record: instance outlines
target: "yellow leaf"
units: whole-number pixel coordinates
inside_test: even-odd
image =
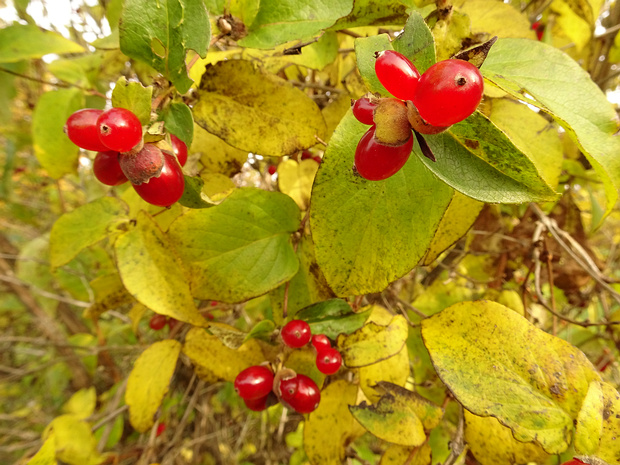
[[[169,388],[169,384],[176,367],[177,360],[181,349],[181,344],[177,341],[168,339],[163,341],[156,342],[144,351],[136,361],[129,376],[125,396],[126,403],[129,407],[130,422],[137,431],[144,432],[154,425],[154,416],[159,408],[163,399]]]
[[[586,455],[592,455],[597,452],[602,433],[603,425],[603,419],[604,399],[602,389],[602,383],[598,381],[592,381],[590,385],[577,419],[574,443],[576,453]]]
[[[408,335],[408,327],[405,318],[401,315],[395,315],[388,325],[380,325],[373,322],[368,323],[358,330],[348,335],[339,335],[337,342],[338,348],[342,355],[344,364],[350,368],[357,368],[379,362],[395,355],[403,348]]]
[[[490,417],[479,417],[465,410],[465,418],[466,422],[465,439],[469,445],[472,452],[478,461],[483,465],[509,465],[535,462],[540,465],[548,463],[551,456],[544,451],[540,446],[532,442],[526,443],[515,440],[510,429],[500,424],[497,419]]]
[[[523,442],[538,441],[547,452],[554,454],[563,452],[569,446],[573,426],[591,381],[600,379],[597,372],[584,354],[567,342],[541,331],[511,309],[490,301],[458,303],[429,318],[422,320],[422,336],[438,375],[465,408],[478,416],[494,416],[511,429],[515,438]]]
[[[430,265],[442,252],[450,247],[468,231],[473,224],[482,208],[484,207],[484,203],[473,199],[462,194],[454,190],[454,194],[450,203],[442,218],[424,259],[423,260],[423,265]]]
[[[56,457],[55,441],[55,437],[53,433],[47,437],[41,448],[27,463],[27,465],[57,465]]]
[[[472,34],[486,33],[490,37],[494,36],[503,37],[527,38],[535,40],[536,36],[526,15],[522,13],[510,4],[491,0],[459,0],[455,4],[459,11],[466,14],[469,18],[471,22],[471,30]]]
[[[279,156],[288,155],[316,145],[316,136],[323,137],[326,129],[325,121],[316,103],[302,91],[280,77],[267,73],[250,61],[238,60],[229,60],[207,67],[203,75],[198,95],[198,100],[193,109],[194,119],[199,125],[238,149],[269,156]]]
[[[138,213],[135,227],[118,238],[115,244],[118,268],[123,284],[136,300],[157,313],[171,317],[198,326],[206,326],[206,322],[197,309],[190,291],[188,282],[181,265],[181,261],[176,255],[166,235],[164,235],[151,217],[146,212],[142,211]]]
[[[44,438],[53,437],[56,451],[56,458],[71,465],[95,465],[100,463],[103,459],[96,450],[96,441],[91,431],[90,425],[75,415],[67,414],[55,418],[47,427],[44,433]]]
[[[128,316],[132,322],[132,329],[134,333],[137,333],[139,324],[141,320],[144,315],[148,310],[143,304],[137,303],[129,310]]]
[[[357,387],[342,380],[337,380],[327,386],[321,393],[321,398],[318,408],[310,414],[304,426],[304,448],[309,459],[312,464],[331,465],[339,465],[344,463],[345,453],[345,447],[365,432],[354,419],[348,409],[348,405],[355,402],[357,394]]]
[[[616,389],[608,383],[601,383],[601,388],[603,400],[602,410],[598,404],[597,406],[596,392],[589,394],[584,403],[587,407],[584,415],[592,414],[595,417],[587,420],[590,440],[588,446],[594,448],[589,444],[593,444],[598,428],[596,424],[597,418],[602,424],[602,430],[597,450],[592,454],[612,464],[618,464],[620,455],[620,442],[618,439],[620,436],[620,395]],[[580,445],[586,442],[580,438],[579,443]],[[582,423],[582,426],[586,427],[586,423]],[[600,408],[596,412],[595,408]]]
[[[262,363],[265,359],[259,344],[255,339],[251,339],[235,350],[226,346],[215,336],[208,334],[204,329],[192,328],[186,335],[183,351],[196,366],[196,372],[202,379],[212,382],[223,380],[232,382],[241,371],[250,366]]]
[[[127,291],[122,283],[119,274],[115,272],[116,273],[100,276],[91,281],[90,285],[93,291],[95,299],[95,303],[86,309],[83,314],[84,318],[89,318],[94,320],[98,319],[101,314],[108,310],[117,308],[126,303],[133,301],[132,297]]]
[[[374,364],[362,367],[359,370],[360,386],[364,393],[373,404],[380,399],[381,394],[375,387],[379,381],[386,381],[404,387],[410,372],[409,356],[406,345],[395,355],[387,359]]]
[[[241,171],[242,166],[246,162],[248,155],[248,151],[235,148],[228,144],[223,140],[194,123],[194,137],[189,152],[192,153],[200,153],[200,162],[206,171],[231,176]]]
[[[588,8],[591,18],[591,9],[588,2],[566,2],[562,0],[554,0],[551,5],[551,9],[555,14],[556,27],[561,27],[563,33],[573,41],[578,52],[584,49],[589,43],[591,39],[593,30],[587,20],[581,15],[577,13],[570,7],[568,3],[575,5],[580,3]]]
[[[301,210],[306,210],[309,205],[310,198],[313,181],[319,166],[320,165],[311,159],[302,160],[299,164],[296,160],[289,159],[280,163],[278,167],[278,184],[281,192],[290,196],[297,204]]]
[[[72,396],[63,407],[62,412],[75,415],[78,419],[86,419],[94,413],[96,405],[96,392],[94,387],[82,389],[72,395]]]
[[[395,445],[391,445],[387,448],[382,457],[379,465],[402,465],[406,463],[410,465],[431,465],[432,461],[431,454],[432,454],[432,450],[429,444],[425,443],[421,447],[417,448]]]

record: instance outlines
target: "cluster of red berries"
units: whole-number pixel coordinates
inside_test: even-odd
[[[401,169],[407,161],[413,146],[413,139],[411,129],[418,134],[436,134],[463,120],[472,114],[480,103],[483,92],[483,79],[477,67],[466,61],[458,59],[450,59],[436,63],[421,75],[413,63],[403,55],[393,50],[376,53],[375,71],[378,79],[383,85],[396,99],[361,98],[353,103],[352,110],[357,120],[372,127],[359,140],[355,155],[355,167],[361,176],[369,180],[383,180],[393,175]],[[387,129],[387,141],[385,132],[378,134],[378,125],[377,112],[382,105],[386,110],[382,112],[387,115],[381,130]]]
[[[176,319],[158,314],[154,314],[151,318],[149,322],[149,326],[152,330],[157,331],[162,330],[167,324],[171,331],[175,327],[178,322]]]
[[[277,400],[287,407],[292,409],[299,413],[310,413],[316,409],[320,401],[320,391],[316,383],[308,376],[296,373],[291,369],[283,368],[274,373],[270,366],[262,365],[254,365],[240,372],[235,379],[234,386],[236,391],[249,409],[256,411],[262,411]],[[310,327],[304,320],[292,320],[283,327],[280,334],[282,341],[287,347],[295,349],[301,348],[311,343],[317,354],[316,361],[316,366],[323,374],[330,375],[334,374],[341,368],[342,360],[340,353],[332,347],[329,339],[324,334],[312,335]]]
[[[124,108],[112,108],[106,111],[88,108],[74,112],[68,119],[65,126],[65,132],[71,141],[83,149],[97,151],[93,166],[94,175],[102,183],[111,186],[121,185],[129,180],[138,194],[147,202],[157,206],[168,207],[180,199],[184,189],[184,179],[182,169],[187,160],[187,146],[174,135],[170,136],[173,153],[160,149],[156,145],[143,143],[142,125],[134,113]]]

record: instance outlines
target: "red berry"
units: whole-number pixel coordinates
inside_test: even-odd
[[[119,152],[109,151],[98,152],[93,163],[93,172],[96,178],[102,183],[106,185],[113,186],[121,185],[127,181],[127,178],[121,169],[119,162]]]
[[[133,186],[137,193],[148,203],[159,206],[167,207],[179,200],[183,193],[184,187],[184,179],[182,170],[175,157],[163,151],[164,158],[164,162],[162,170],[159,176],[153,177],[148,181],[138,185]]]
[[[381,144],[374,138],[375,128],[371,127],[362,137],[357,146],[355,154],[355,166],[358,172],[363,178],[373,181],[383,180],[388,178],[395,174],[402,168],[409,158],[413,145],[413,138],[411,135],[404,145],[394,147]]]
[[[412,100],[414,96],[420,77],[420,73],[410,60],[400,53],[393,50],[386,50],[376,54],[375,70],[377,77],[386,90],[396,97],[403,100]]]
[[[167,324],[168,324],[170,330],[173,330],[179,322],[179,321],[174,318],[170,317],[168,317],[166,323]]]
[[[316,334],[318,335],[313,335],[312,340],[312,344],[316,351],[319,353],[327,349],[331,349],[331,342],[327,336],[323,334]]]
[[[302,160],[308,159],[313,157],[312,153],[310,151],[306,150],[305,150],[302,152],[301,159]]]
[[[535,31],[536,33],[537,38],[539,41],[542,40],[544,34],[545,26],[539,22],[536,22],[532,24],[531,29]]]
[[[333,348],[328,348],[318,352],[316,360],[316,365],[320,372],[327,375],[331,375],[337,372],[340,368],[342,364],[342,359],[341,355],[337,350]]]
[[[369,125],[374,125],[374,118],[373,120],[374,113],[374,109],[376,108],[376,104],[372,103],[369,98],[360,98],[354,102],[352,106],[352,110],[353,114],[358,121],[364,124]]]
[[[297,374],[298,386],[297,393],[287,403],[296,411],[303,414],[312,412],[318,407],[320,400],[320,390],[314,381],[310,378],[302,374]]]
[[[321,157],[317,155],[312,158],[316,163],[320,164],[322,163],[322,159]]]
[[[82,109],[73,113],[68,119],[64,128],[64,131],[72,142],[81,148],[94,151],[109,151],[109,148],[101,142],[97,125],[97,119],[104,111],[97,109]]]
[[[97,125],[101,142],[110,150],[121,152],[128,152],[138,144],[142,138],[142,127],[140,122],[133,112],[124,108],[111,108],[101,114],[97,120]]]
[[[310,326],[304,320],[291,320],[281,329],[281,336],[284,343],[291,348],[300,348],[309,343],[312,336]]]
[[[132,184],[139,185],[160,174],[164,164],[164,156],[162,151],[156,146],[152,144],[145,144],[138,153],[133,152],[121,153],[119,157],[120,168]]]
[[[293,399],[298,390],[298,376],[293,376],[292,378],[281,379],[279,388],[280,390],[280,395],[283,400],[288,403],[292,399]]]
[[[413,101],[421,117],[428,123],[434,126],[449,126],[465,119],[475,111],[481,100],[483,93],[483,78],[477,67],[467,61],[455,59],[450,59],[437,63],[429,68],[421,77]]]
[[[234,382],[235,389],[239,396],[244,399],[255,400],[266,396],[272,391],[274,376],[270,369],[265,366],[251,366],[238,374]]]
[[[254,399],[243,399],[244,403],[245,403],[246,407],[253,411],[257,411],[257,412],[265,410],[267,407],[267,403],[269,398],[269,394],[265,396],[260,398]]]
[[[270,175],[274,175],[277,171],[277,166],[275,165],[269,165],[268,168],[268,172]]]
[[[581,465],[586,463],[580,460],[576,458],[574,458],[568,461],[561,465]]]
[[[174,152],[181,167],[185,166],[188,156],[188,150],[186,144],[176,136],[170,133],[171,143]]]
[[[150,328],[156,331],[158,331],[164,328],[166,324],[167,320],[166,316],[158,314],[156,314],[151,317],[149,324]]]
[[[158,437],[166,430],[166,426],[165,423],[159,423],[157,427],[156,433],[156,437]]]

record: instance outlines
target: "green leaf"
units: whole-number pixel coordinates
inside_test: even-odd
[[[357,423],[349,411],[348,404],[355,403],[357,392],[357,387],[342,380],[336,380],[328,385],[321,393],[321,400],[317,409],[311,413],[304,425],[304,431],[303,446],[311,463],[325,465],[339,465],[345,462],[346,447],[364,432],[363,428]]]
[[[420,73],[422,73],[436,62],[436,56],[434,40],[431,31],[422,17],[418,12],[413,12],[407,21],[402,33],[392,43],[394,50],[404,55],[412,61]]]
[[[204,181],[198,177],[191,177],[184,174],[185,182],[185,186],[183,194],[179,201],[180,204],[186,207],[195,209],[212,207],[214,205],[204,200],[202,196],[202,189],[204,185]]]
[[[136,361],[129,375],[125,395],[125,401],[129,408],[129,419],[133,427],[139,432],[145,432],[154,425],[154,417],[169,389],[169,385],[182,347],[181,343],[175,340],[168,339],[154,343],[141,354]]]
[[[605,95],[582,68],[566,54],[555,48],[536,41],[521,39],[500,39],[493,46],[481,70],[485,78],[512,95],[542,109],[552,115],[578,145],[603,181],[607,200],[606,210],[608,214],[617,201],[620,181],[620,139],[613,136],[617,129],[616,116],[615,112]]]
[[[192,328],[186,335],[182,353],[188,356],[194,365],[198,376],[207,381],[212,382],[223,380],[233,382],[239,373],[250,366],[262,363],[266,359],[256,339],[251,339],[236,349],[228,348],[217,336],[208,334],[203,328]]]
[[[467,119],[450,127],[448,131],[435,135],[424,136],[437,161],[433,162],[423,155],[416,144],[414,151],[425,165],[439,178],[458,191],[479,201],[493,203],[520,203],[532,201],[554,200],[558,196],[545,181],[528,155],[520,151],[506,135],[481,113],[477,111]]]
[[[501,423],[511,429],[516,440],[523,442],[537,441],[548,453],[555,454],[565,451],[570,442],[572,429],[591,381],[601,378],[583,353],[565,341],[541,331],[511,309],[490,301],[458,303],[429,318],[422,320],[422,335],[437,373],[459,402],[474,415],[496,417]]]
[[[370,314],[370,310],[359,313],[355,313],[349,304],[345,301],[341,299],[332,299],[314,304],[299,311],[294,317],[303,320],[309,323],[313,334],[325,334],[330,338],[335,340],[340,334],[349,334],[361,328],[364,324]]]
[[[294,276],[298,269],[299,263],[290,241],[290,235],[298,229],[300,212],[292,199],[284,194],[251,188],[237,189],[219,205],[211,208],[189,211],[171,225],[169,234],[188,269],[189,280],[193,294],[196,298],[228,302],[239,302],[268,292]]]
[[[355,0],[352,11],[346,16],[339,19],[330,30],[339,30],[357,27],[377,25],[401,25],[407,20],[407,8],[401,1],[395,0]]]
[[[35,106],[32,123],[32,132],[35,155],[41,164],[51,177],[57,179],[66,174],[76,172],[79,152],[78,147],[69,140],[63,130],[65,123],[70,115],[83,107],[83,95],[79,89],[64,89],[44,93]]]
[[[14,24],[0,30],[0,63],[12,63],[24,60],[40,58],[48,54],[56,54],[60,55],[70,53],[81,53],[85,51],[83,47],[74,42],[62,37],[60,34],[42,29],[34,25],[28,25]]]
[[[190,148],[193,138],[194,127],[193,123],[193,119],[191,111],[187,105],[181,102],[175,102],[168,106],[162,113],[162,118],[165,123],[165,127],[168,132],[175,135]]]
[[[369,405],[364,402],[356,406],[350,406],[350,410],[354,417],[372,434],[388,442],[405,446],[419,446],[426,441],[425,430],[430,430],[437,426],[443,417],[443,410],[417,394],[395,384],[384,382],[378,382],[379,388],[384,393],[377,404]]]
[[[198,101],[192,109],[197,124],[234,147],[251,152],[271,156],[279,156],[288,155],[316,145],[316,136],[322,137],[326,129],[325,121],[316,103],[303,92],[282,78],[269,74],[251,62],[240,60],[221,61],[208,67],[203,75],[198,94]]]
[[[383,325],[372,322],[367,323],[363,327],[349,335],[340,335],[337,340],[338,349],[341,353],[345,365],[350,368],[357,368],[373,364],[386,359],[395,355],[404,347],[408,334],[408,327],[405,318],[401,315],[396,315],[387,325]]]
[[[140,211],[136,219],[136,226],[119,237],[114,244],[119,272],[123,283],[131,295],[142,304],[156,312],[198,326],[206,326],[206,322],[197,309],[191,294],[188,282],[178,258],[168,238],[159,228],[153,219],[145,211]]]
[[[417,157],[412,157],[397,174],[383,181],[367,181],[353,173],[355,147],[368,127],[359,122],[349,113],[343,119],[332,137],[314,182],[310,218],[317,262],[334,292],[339,296],[346,296],[381,291],[391,282],[409,272],[426,252],[441,218],[452,198],[453,191],[429,172]]]
[[[363,81],[367,87],[369,92],[378,93],[384,96],[389,96],[391,95],[385,88],[377,78],[374,68],[376,59],[374,54],[380,51],[392,49],[388,34],[381,34],[364,38],[357,38],[354,43],[356,59],[356,63]]]
[[[127,220],[127,206],[120,200],[110,197],[104,197],[84,205],[60,217],[53,226],[50,235],[50,261],[52,267],[58,267],[67,264],[84,249],[111,235],[119,233],[113,227]]]
[[[113,107],[118,107],[127,109],[133,112],[138,118],[143,125],[149,124],[151,115],[151,102],[153,89],[151,86],[145,87],[139,82],[129,81],[122,75],[116,82],[111,99]]]
[[[127,0],[122,14],[120,26],[120,46],[123,53],[131,58],[145,62],[161,73],[172,82],[180,93],[186,93],[194,82],[188,77],[186,63],[187,50],[194,50],[204,59],[208,47],[211,33],[207,11],[202,1],[190,0],[160,0],[155,6],[151,0]]]
[[[39,450],[27,463],[27,465],[57,465],[56,457],[55,438],[54,434],[51,434],[45,441]]]
[[[293,40],[306,40],[318,35],[321,31],[330,27],[340,18],[347,15],[352,10],[353,0],[261,0],[259,9],[246,37],[239,42],[239,46],[253,48],[269,48]]]

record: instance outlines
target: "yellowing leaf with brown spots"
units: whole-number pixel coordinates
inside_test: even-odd
[[[346,446],[365,432],[349,413],[349,405],[355,402],[357,394],[357,387],[342,380],[338,380],[328,385],[321,393],[321,398],[318,408],[310,414],[304,426],[304,448],[311,464],[332,465],[340,465],[344,463]]]
[[[129,408],[129,418],[132,425],[138,432],[145,432],[154,425],[154,416],[159,408],[163,399],[169,388],[170,381],[176,367],[177,360],[181,350],[181,345],[177,340],[168,339],[153,344],[142,353],[136,361],[128,379],[125,400]]]
[[[289,159],[279,164],[278,169],[278,184],[281,192],[290,196],[297,204],[301,210],[306,210],[309,204],[312,186],[319,165],[315,160],[311,159],[302,160],[299,164],[296,160]]]
[[[402,465],[407,463],[410,465],[431,465],[432,461],[432,450],[429,444],[426,443],[419,447],[411,447],[396,445],[391,445],[387,448],[382,457],[379,465]]]
[[[208,172],[220,173],[227,176],[231,176],[241,171],[242,166],[246,162],[248,155],[248,151],[238,149],[228,144],[223,140],[207,131],[198,125],[194,123],[194,137],[188,153],[200,153],[200,163],[205,169]]]
[[[510,429],[502,425],[497,419],[490,417],[479,417],[465,410],[465,418],[466,422],[465,439],[477,460],[483,465],[509,465],[534,462],[540,465],[547,464],[551,456],[544,451],[535,441],[526,443],[515,440]]]
[[[368,405],[364,402],[357,406],[351,406],[350,411],[360,424],[372,434],[388,442],[405,446],[421,446],[426,440],[425,430],[430,430],[438,425],[443,415],[443,410],[417,394],[395,384],[384,382],[378,382],[378,388],[384,392],[379,402],[373,405]]]
[[[207,66],[198,91],[198,101],[193,108],[194,120],[202,127],[238,149],[269,156],[279,156],[288,155],[315,145],[317,141],[316,136],[322,138],[326,130],[326,125],[320,110],[315,102],[302,91],[280,77],[267,73],[252,62],[241,60],[229,60]]]
[[[541,331],[511,309],[490,301],[457,303],[422,321],[422,336],[438,375],[458,400],[466,409],[479,416],[493,416],[510,429],[517,440],[523,442],[537,441],[547,453],[556,454],[565,451],[572,438],[573,422],[577,417],[591,381],[601,378],[583,353],[567,342]]]
[[[187,333],[182,352],[189,357],[196,367],[196,373],[203,379],[210,382],[223,380],[232,382],[241,371],[250,366],[260,364],[266,360],[256,339],[250,339],[236,350],[228,347],[216,336],[211,335],[201,328],[193,328]]]
[[[404,386],[410,373],[409,355],[406,345],[395,355],[387,359],[380,362],[362,367],[359,370],[360,386],[367,397],[373,403],[379,400],[381,395],[374,387],[380,381],[385,381],[396,384],[400,386]]]
[[[408,327],[405,318],[401,315],[395,315],[387,325],[382,325],[372,322],[366,324],[358,330],[348,335],[339,335],[337,342],[338,350],[340,351],[345,365],[350,368],[357,368],[373,364],[391,357],[397,354],[403,348],[408,335]]]

